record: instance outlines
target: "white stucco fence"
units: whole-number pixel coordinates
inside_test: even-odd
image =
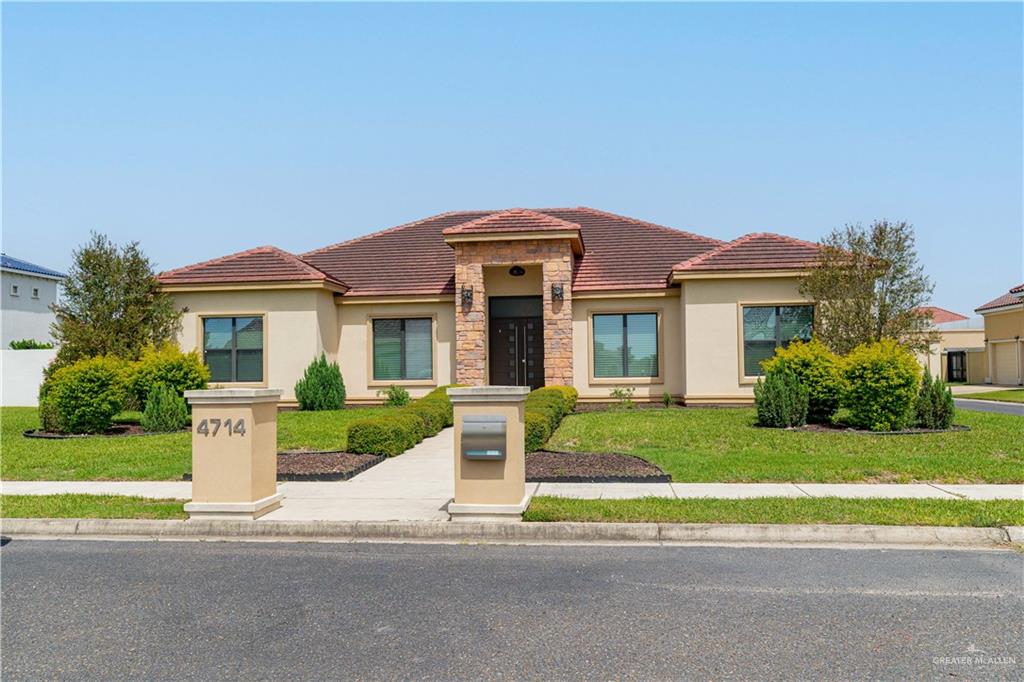
[[[36,406],[38,401],[38,390],[43,378],[43,370],[56,356],[56,349],[36,350],[18,350],[2,349],[0,353],[0,380],[2,380],[2,392],[0,392],[0,406]]]

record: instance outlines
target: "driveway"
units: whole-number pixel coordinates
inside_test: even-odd
[[[1002,414],[1024,416],[1024,403],[1017,403],[999,402],[987,400],[973,400],[969,398],[954,398],[955,407],[963,409]]]

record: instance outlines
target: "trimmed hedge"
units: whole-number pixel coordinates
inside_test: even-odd
[[[579,395],[575,388],[564,386],[548,386],[533,391],[528,395],[525,405],[525,419],[526,431],[525,440],[526,452],[532,452],[541,449],[560,424],[562,419],[574,409]]]
[[[395,456],[414,446],[425,438],[435,435],[444,428],[453,424],[453,409],[447,394],[447,385],[435,389],[423,397],[389,414],[353,421],[348,428],[348,451],[353,453]]]

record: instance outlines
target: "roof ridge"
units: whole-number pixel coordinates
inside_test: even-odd
[[[440,218],[447,216],[472,213],[476,213],[478,211],[447,211],[391,227],[382,229],[371,233],[302,253],[298,257],[303,258],[340,247],[352,244],[393,232],[412,227]]]
[[[489,221],[500,219],[501,216],[516,215],[524,215],[538,218],[562,226],[566,229],[581,230],[582,226],[578,223],[573,222],[532,209],[516,207],[504,209],[484,215],[466,222],[444,228],[442,234],[456,234]]]
[[[723,243],[718,247],[709,251],[705,252],[673,266],[672,271],[684,270],[689,268],[758,238],[771,238],[797,245],[818,248],[818,244],[776,233],[768,232],[752,232],[740,236],[731,241]]]
[[[651,222],[607,211],[586,206],[578,206],[573,208],[551,209],[537,209],[542,211],[571,210],[578,210],[587,212],[598,215],[608,216],[628,222],[658,230],[665,231],[675,234],[680,234],[704,241],[719,244],[727,243],[716,238]]]

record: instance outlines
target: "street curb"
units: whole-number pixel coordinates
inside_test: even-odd
[[[499,542],[633,543],[838,544],[928,546],[994,546],[1024,539],[1024,529],[911,526],[728,524],[695,524],[540,522],[506,523],[485,522],[255,521],[215,519],[175,521],[124,519],[9,519],[0,520],[0,532],[9,536],[108,537],[122,536],[157,539],[192,539],[196,538],[361,541],[365,540]]]

